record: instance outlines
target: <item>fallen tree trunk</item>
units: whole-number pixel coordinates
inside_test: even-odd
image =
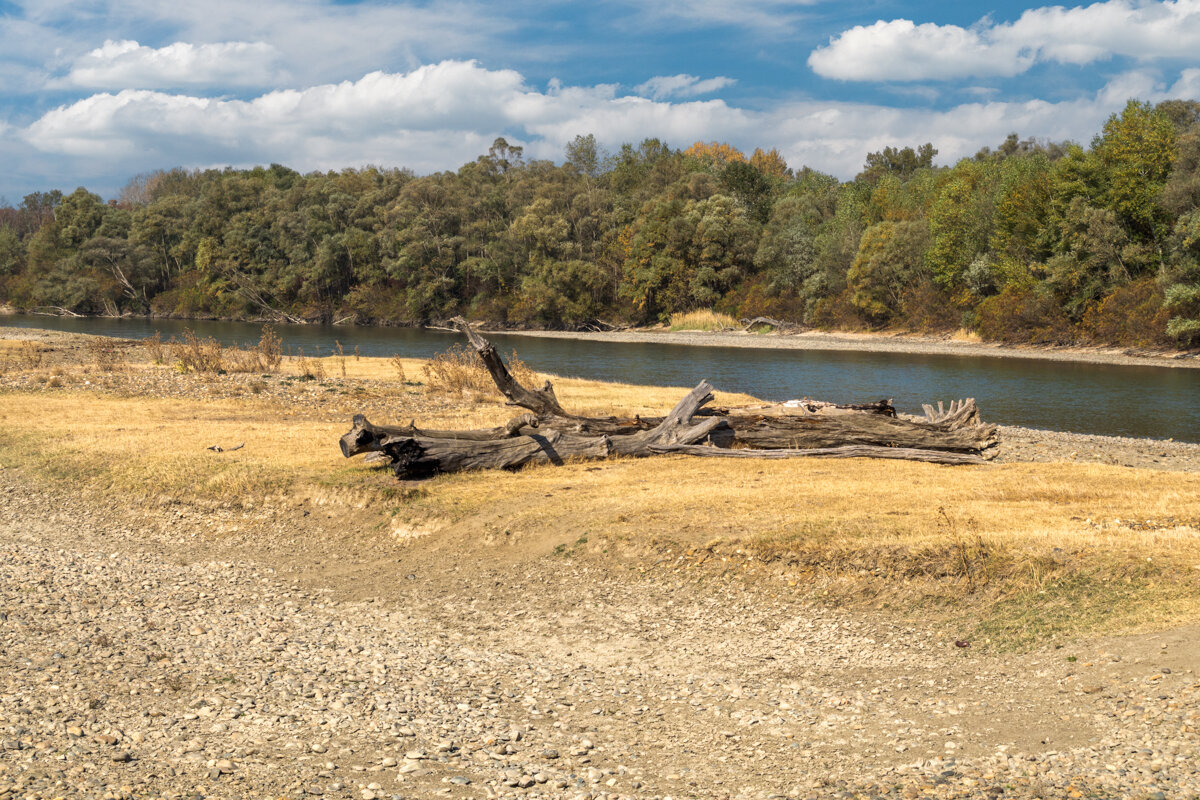
[[[996,426],[981,424],[973,399],[953,402],[948,410],[926,406],[926,419],[900,418],[889,400],[859,405],[843,405],[807,400],[730,409],[705,408],[713,399],[713,386],[702,380],[663,418],[584,417],[567,412],[561,405],[549,380],[539,389],[525,388],[511,375],[495,347],[459,317],[452,321],[465,333],[508,403],[529,410],[499,427],[462,431],[421,429],[413,422],[406,426],[378,426],[357,414],[353,428],[339,440],[344,457],[367,453],[389,460],[399,478],[417,478],[444,472],[491,468],[513,469],[532,463],[561,463],[570,458],[594,459],[618,455],[641,457],[673,453],[711,457],[757,458],[836,457],[884,457],[952,464],[984,463],[998,443]]]

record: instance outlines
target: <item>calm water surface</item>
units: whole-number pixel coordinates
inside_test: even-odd
[[[745,392],[771,401],[807,397],[843,402],[860,402],[892,397],[900,410],[920,414],[920,403],[975,396],[986,421],[1055,430],[1200,442],[1200,369],[1124,366],[1013,358],[744,348],[585,341],[488,334],[504,352],[514,349],[534,369],[567,376],[689,388],[706,377],[719,389]],[[334,326],[278,325],[286,347],[310,354],[331,352],[338,340],[348,353],[357,347],[363,356],[429,357],[464,339],[454,333],[413,329]],[[33,327],[133,338],[152,336],[158,330],[166,338],[180,335],[186,327],[227,344],[256,342],[262,327],[249,323],[127,319],[72,318],[14,315],[0,317],[0,326]]]

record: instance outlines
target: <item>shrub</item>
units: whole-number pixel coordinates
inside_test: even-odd
[[[960,326],[961,314],[950,296],[930,279],[921,281],[903,293],[901,299],[902,315],[899,321],[909,330],[925,333],[942,333],[956,330]]]
[[[1079,326],[1088,340],[1097,344],[1132,346],[1169,346],[1173,341],[1166,331],[1171,312],[1163,306],[1164,293],[1157,279],[1148,277],[1115,289],[1100,301],[1089,306]]]
[[[1073,329],[1063,310],[1055,303],[1052,297],[1039,293],[1032,288],[1020,286],[1010,286],[1000,293],[981,302],[975,312],[975,326],[982,337],[988,340],[1025,343],[1065,344],[1073,340]]]

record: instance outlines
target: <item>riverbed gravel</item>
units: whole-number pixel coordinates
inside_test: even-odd
[[[387,531],[347,531],[344,521],[307,500],[285,507],[247,502],[233,509],[170,504],[131,508],[31,483],[18,470],[0,468],[0,798],[357,798],[814,798],[837,797],[1198,798],[1200,787],[1200,628],[1043,646],[1034,652],[999,653],[925,621],[828,607],[744,583],[702,582],[666,562],[640,569],[603,555],[583,553],[506,560],[491,552],[444,546],[432,536],[401,543]],[[75,375],[67,387],[19,370],[0,378],[10,389],[211,398],[276,393],[312,418],[334,418],[347,405],[383,405],[392,389],[352,380],[326,386],[258,376],[196,376],[133,369]],[[1090,460],[1163,469],[1196,469],[1198,446],[1004,428],[1003,461]]]
[[[269,514],[245,513],[248,536],[232,539],[169,509],[127,513],[89,508],[81,499],[33,490],[9,469],[0,474],[0,798],[378,798],[475,797],[586,798],[1033,797],[1192,798],[1200,795],[1200,629],[996,655],[956,645],[956,632],[770,597],[743,585],[703,586],[665,569],[652,581],[580,559],[550,558],[513,567],[382,546],[370,582],[304,580],[265,546],[274,540],[290,548],[330,533]]]

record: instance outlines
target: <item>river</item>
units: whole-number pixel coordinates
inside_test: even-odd
[[[719,389],[739,391],[773,401],[804,397],[842,402],[860,402],[892,397],[900,410],[918,414],[922,402],[975,397],[986,421],[1051,430],[1200,442],[1200,370],[999,357],[720,347],[651,343],[604,342],[522,336],[518,334],[488,334],[504,353],[514,349],[531,368],[560,375],[643,384],[690,387],[706,377]],[[450,332],[417,329],[302,325],[277,325],[287,349],[328,355],[339,341],[347,353],[357,349],[363,356],[429,357],[464,339]],[[228,344],[256,342],[260,325],[232,322],[86,318],[0,315],[0,327],[31,327],[140,339],[160,331],[164,338],[181,335],[185,327]]]

